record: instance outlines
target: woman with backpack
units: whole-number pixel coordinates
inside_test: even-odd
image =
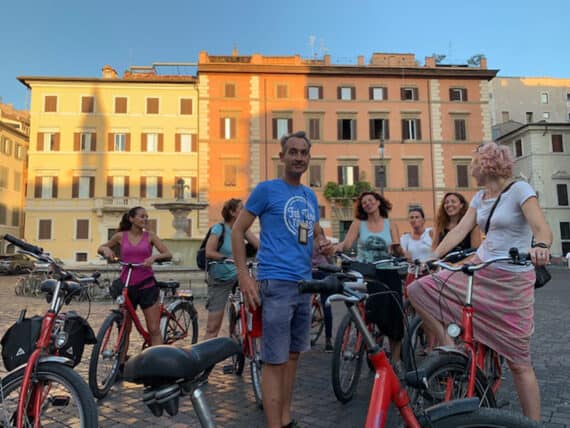
[[[217,337],[223,320],[224,311],[230,291],[237,281],[237,271],[234,263],[215,263],[206,266],[208,295],[206,305],[208,312],[206,331],[204,340]],[[208,261],[222,261],[227,258],[232,258],[231,239],[231,229],[243,206],[242,200],[233,198],[225,202],[222,209],[222,216],[225,222],[216,224],[210,229],[210,233],[205,246],[205,253]],[[259,244],[258,238],[250,231],[246,231],[246,240],[257,249]]]

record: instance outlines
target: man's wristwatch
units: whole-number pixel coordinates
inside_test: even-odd
[[[532,243],[532,248],[538,247],[540,248],[549,249],[550,247],[546,243],[542,242],[537,242],[533,244]]]

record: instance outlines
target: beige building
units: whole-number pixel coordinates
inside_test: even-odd
[[[0,103],[0,235],[9,234],[22,238],[24,230],[24,220],[23,211],[25,196],[25,182],[29,133],[29,117],[28,112],[14,110],[11,105]],[[14,250],[4,240],[0,240],[0,253]]]
[[[116,230],[121,216],[128,208],[140,205],[148,209],[152,228],[164,239],[173,235],[172,214],[154,209],[152,204],[174,199],[174,183],[179,178],[184,178],[187,185],[185,196],[188,201],[197,201],[198,151],[196,134],[198,121],[196,78],[191,76],[160,76],[152,69],[139,74],[127,72],[122,78],[109,66],[104,66],[102,78],[18,77],[31,91],[31,121],[30,158],[27,189],[25,239],[42,246],[66,262],[83,262],[96,260],[96,248]],[[187,233],[191,235],[197,228],[197,215],[194,211],[189,218]]]

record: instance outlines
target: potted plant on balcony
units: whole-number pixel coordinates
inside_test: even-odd
[[[368,181],[359,181],[353,185],[344,185],[333,182],[329,182],[325,185],[324,196],[333,206],[348,207],[355,201],[362,192],[370,191],[372,187]]]

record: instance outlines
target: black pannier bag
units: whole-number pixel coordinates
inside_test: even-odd
[[[111,284],[109,287],[109,293],[112,299],[115,300],[122,294],[122,289],[123,291],[124,285],[119,277],[111,282]]]
[[[1,340],[2,350],[2,357],[5,368],[9,371],[27,362],[31,354],[35,349],[36,343],[39,337],[43,317],[39,316],[34,316],[30,318],[25,318],[13,324],[6,332]],[[66,344],[58,353],[61,356],[72,359],[74,368],[81,360],[85,344],[96,344],[96,337],[93,330],[86,320],[73,311],[69,311],[65,315],[64,329],[68,334],[68,340]],[[50,349],[49,354],[55,354],[55,349]]]

